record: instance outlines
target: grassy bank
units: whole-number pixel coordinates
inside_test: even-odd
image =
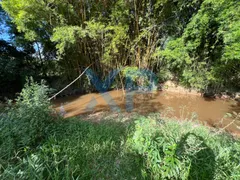
[[[5,111],[0,117],[0,179],[240,179],[240,143],[239,139],[235,139],[228,134],[218,134],[214,130],[196,123],[197,122],[181,121],[181,122],[170,119],[163,118],[160,114],[153,114],[146,116],[132,115],[126,118],[126,115],[118,114],[103,118],[98,122],[87,121],[81,118],[62,119],[56,115],[52,114],[47,101],[47,96],[44,95],[47,90],[44,86],[37,85],[27,86],[20,96],[15,106]]]
[[[59,121],[52,124],[48,129],[46,138],[34,147],[27,146],[15,150],[11,157],[5,159],[1,159],[1,179],[64,179],[141,179],[148,178],[157,179],[166,179],[170,178],[177,179],[240,179],[240,141],[232,138],[226,135],[219,135],[215,134],[205,127],[189,122],[179,122],[171,120],[164,121],[157,115],[146,117],[132,117],[131,121],[126,122],[122,122],[120,117],[117,121],[112,119],[97,123],[83,121],[77,118]],[[7,147],[1,146],[1,149]]]

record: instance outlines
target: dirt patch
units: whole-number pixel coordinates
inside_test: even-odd
[[[204,93],[197,91],[199,90],[186,88],[180,85],[176,82],[172,81],[166,81],[166,82],[160,85],[160,89],[163,91],[167,92],[171,92],[181,94],[189,95],[202,96],[210,98],[222,99],[226,100],[228,99],[235,100],[239,102],[240,102],[240,92],[234,92],[226,91],[215,94],[213,93]]]
[[[199,92],[198,91],[193,89],[189,89],[177,84],[176,82],[170,81],[166,81],[165,83],[161,84],[161,89],[164,91],[176,93],[183,94],[187,94],[200,96],[203,94]]]

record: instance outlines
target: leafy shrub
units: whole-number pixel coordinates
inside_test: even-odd
[[[142,118],[135,122],[135,129],[132,135],[129,136],[127,146],[131,151],[136,153],[143,163],[142,174],[144,178],[159,179],[238,179],[240,176],[239,157],[240,153],[239,149],[240,145],[240,140],[235,140],[223,134],[219,135],[212,133],[204,126],[189,122],[178,122],[170,120],[166,120],[164,124],[160,122],[151,117],[152,118]]]
[[[163,139],[165,138],[161,136],[158,131],[158,124],[160,123],[151,119],[142,118],[136,122],[135,131],[132,138],[129,139],[130,147],[138,153],[144,160],[144,170],[141,171],[144,178],[149,176],[155,178],[153,179],[177,178],[181,175],[180,172],[181,169],[180,162],[177,157],[175,152],[178,145],[174,142],[168,142]]]
[[[14,151],[17,151],[24,148],[33,146],[40,142],[45,136],[49,122],[51,122],[54,117],[50,116],[51,110],[49,107],[51,103],[48,101],[47,94],[49,90],[47,86],[45,86],[43,82],[40,84],[34,83],[31,78],[27,83],[17,99],[15,105],[12,105],[1,114],[0,119],[0,157],[4,159],[10,157]]]
[[[122,71],[123,76],[127,79],[126,80],[125,84],[127,89],[135,90],[143,88],[148,88],[149,90],[151,89],[155,90],[158,79],[156,75],[150,71],[146,69],[140,69],[137,67],[130,67],[126,66]]]
[[[171,80],[173,77],[172,73],[168,70],[161,69],[157,74],[157,76],[160,82],[164,82],[168,80]]]

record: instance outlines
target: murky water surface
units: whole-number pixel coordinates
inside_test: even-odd
[[[191,95],[179,94],[177,93],[163,92],[160,91],[153,94],[135,94],[132,102],[133,107],[132,112],[137,112],[141,114],[145,114],[153,112],[159,112],[163,113],[167,116],[182,119],[186,118],[190,119],[197,115],[199,120],[211,126],[218,127],[224,127],[230,123],[233,119],[223,119],[226,113],[236,112],[240,112],[240,104],[235,101],[231,100],[211,99],[204,98],[199,96]],[[57,111],[62,111],[66,112],[65,117],[71,117],[87,113],[95,113],[100,111],[117,110],[126,111],[126,102],[131,101],[131,96],[127,99],[125,94],[121,91],[114,90],[104,94],[94,93],[78,96],[73,96],[69,97],[61,98],[54,100],[54,104]],[[240,129],[237,128],[238,124],[240,127],[240,122],[236,122],[228,127],[227,130],[235,133],[240,134]],[[128,104],[128,108],[132,108],[131,107],[129,103]]]

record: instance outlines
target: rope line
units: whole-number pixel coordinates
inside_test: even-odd
[[[78,77],[69,84],[66,86],[61,90],[53,96],[47,100],[51,100],[61,93],[70,86],[74,83],[88,70],[93,64],[93,63],[89,65]]]

